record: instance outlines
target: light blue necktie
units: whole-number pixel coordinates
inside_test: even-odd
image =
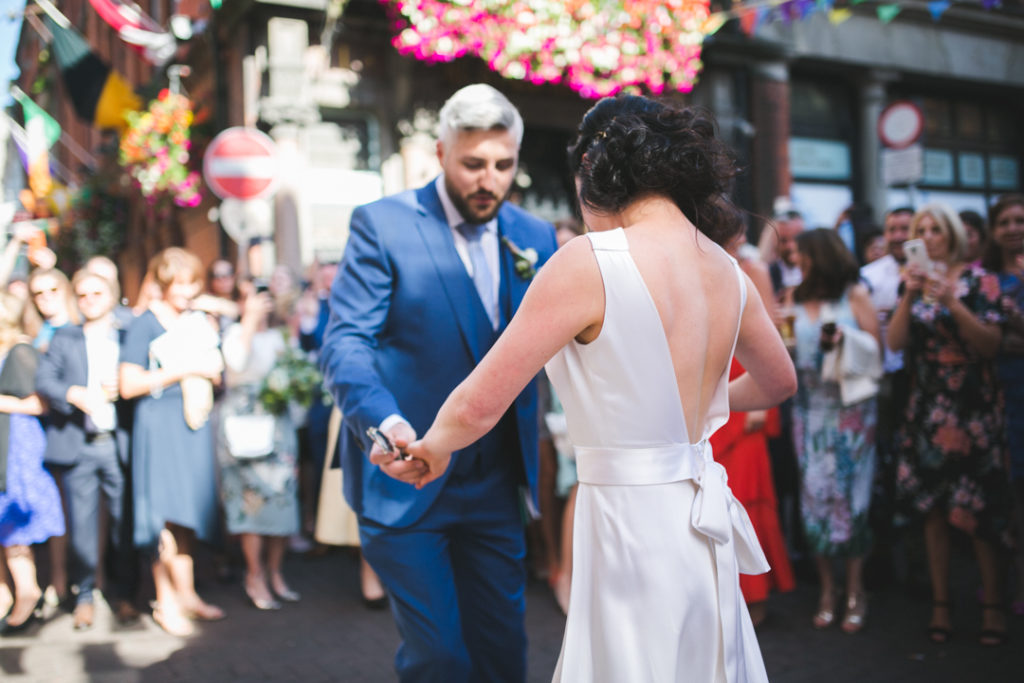
[[[482,246],[481,240],[486,224],[472,224],[464,221],[455,228],[467,239],[468,251],[473,272],[472,278],[481,301],[493,328],[497,328],[497,313],[495,299],[493,295],[494,285],[492,275],[488,266]]]

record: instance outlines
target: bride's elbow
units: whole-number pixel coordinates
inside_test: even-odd
[[[797,377],[792,363],[789,363],[776,384],[776,394],[774,397],[776,403],[780,403],[793,396],[797,390]]]

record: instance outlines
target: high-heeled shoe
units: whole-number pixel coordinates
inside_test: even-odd
[[[1004,624],[1003,629],[983,628],[980,633],[979,642],[981,645],[989,647],[997,647],[1005,644],[1007,637],[1007,630]],[[1001,603],[983,603],[982,608],[983,612],[993,612],[1002,614],[1005,620],[1004,607]]]
[[[301,599],[301,594],[285,586],[284,589],[272,588],[273,593],[280,600],[284,602],[295,603],[299,602]]]
[[[862,591],[848,595],[845,613],[841,623],[841,629],[848,634],[853,634],[858,632],[864,627],[867,613],[867,604],[866,595]]]
[[[936,623],[935,614],[935,610],[944,609],[949,615],[950,609],[950,603],[946,600],[934,600],[932,604],[933,610],[932,620],[927,629],[927,633],[929,640],[936,644],[943,645],[947,643],[952,636],[952,629],[947,618],[946,623]]]
[[[246,595],[249,600],[251,605],[257,609],[266,611],[275,610],[279,610],[282,606],[280,602],[272,598],[260,598],[253,595],[249,588],[244,586],[244,590]]]
[[[0,621],[0,637],[11,637],[24,634],[42,619],[42,611],[44,604],[44,597],[40,595],[28,617],[18,624],[13,625],[8,621],[14,609],[13,605],[10,611]]]
[[[834,594],[830,593],[821,597],[819,603],[817,612],[813,615],[812,623],[815,628],[822,629],[826,628],[832,624],[835,618],[834,605],[835,598]]]

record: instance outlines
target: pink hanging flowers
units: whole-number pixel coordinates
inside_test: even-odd
[[[432,62],[449,61],[467,55],[478,56],[506,78],[528,81],[537,84],[562,82],[590,99],[611,95],[625,89],[644,89],[656,95],[668,90],[690,92],[702,67],[700,55],[709,15],[709,0],[381,0],[395,9],[397,35],[392,42],[399,52]]]

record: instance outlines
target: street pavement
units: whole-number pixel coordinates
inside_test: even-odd
[[[182,639],[165,634],[146,615],[135,628],[118,628],[102,601],[93,630],[73,632],[70,614],[49,607],[46,621],[30,635],[0,639],[0,682],[91,683],[245,681],[339,681],[357,683],[393,681],[392,659],[399,640],[389,612],[364,608],[358,591],[358,560],[350,551],[334,550],[322,556],[288,556],[285,570],[294,588],[302,593],[302,601],[275,612],[259,612],[246,602],[239,580],[219,581],[209,573],[209,558],[200,557],[200,594],[227,610],[227,620],[200,624],[194,636]],[[928,643],[923,630],[929,611],[927,599],[899,587],[877,588],[871,593],[867,627],[859,635],[845,635],[836,626],[819,632],[809,624],[818,593],[815,585],[805,579],[793,593],[771,596],[768,619],[758,632],[770,680],[789,683],[942,682],[972,683],[1024,681],[1024,619],[1010,617],[1010,641],[1001,648],[984,648],[977,641],[981,610],[976,597],[977,574],[962,547],[954,564],[954,575],[960,577],[954,589],[954,636],[946,647]],[[527,626],[530,640],[528,681],[549,681],[558,654],[564,621],[543,581],[531,581],[528,590]]]

